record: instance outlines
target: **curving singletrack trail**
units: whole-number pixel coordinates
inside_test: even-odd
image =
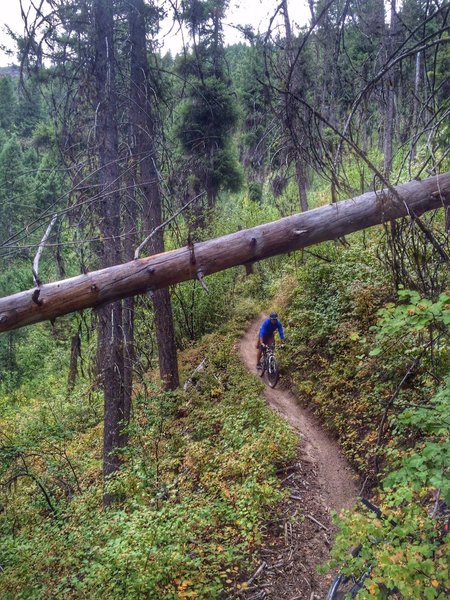
[[[269,404],[274,410],[283,416],[304,439],[304,449],[311,461],[317,465],[320,483],[323,487],[323,495],[329,508],[339,511],[352,505],[357,495],[357,490],[354,473],[346,460],[341,453],[337,443],[320,425],[318,421],[312,413],[299,405],[295,398],[289,391],[282,389],[282,380],[274,390],[266,386],[265,395]],[[255,345],[262,316],[254,321],[240,342],[240,351],[244,362],[248,369],[256,373],[256,352]]]
[[[334,532],[330,514],[332,510],[339,511],[352,506],[358,494],[355,474],[342,454],[336,441],[322,427],[315,416],[307,409],[301,407],[291,392],[284,389],[282,378],[275,389],[266,386],[264,393],[268,403],[272,409],[284,417],[299,435],[299,447],[298,460],[290,474],[283,480],[291,493],[291,500],[284,506],[281,517],[285,524],[273,527],[271,533],[272,550],[262,551],[261,560],[265,568],[252,584],[254,598],[286,599],[323,598],[331,577],[317,575],[316,566],[327,559]],[[257,376],[256,367],[256,343],[259,327],[263,317],[259,316],[253,323],[239,343],[239,350],[246,367]],[[307,517],[299,522],[296,530],[286,530],[291,515],[299,512]],[[270,558],[276,552],[278,558],[276,563]],[[291,537],[286,541],[287,531]]]

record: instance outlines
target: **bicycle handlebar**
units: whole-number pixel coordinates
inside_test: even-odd
[[[391,518],[384,515],[380,508],[375,505],[368,500],[364,498],[361,498],[362,503],[370,510],[375,513],[378,518],[385,520],[393,527],[396,527],[397,523],[394,519]]]
[[[364,498],[361,498],[362,503],[370,510],[375,513],[378,518],[382,518],[383,516],[382,512],[380,508],[373,504],[368,500]]]

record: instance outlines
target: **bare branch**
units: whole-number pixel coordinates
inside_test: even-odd
[[[34,259],[32,268],[33,278],[34,282],[37,287],[40,287],[42,283],[39,278],[38,274],[39,268],[39,263],[44,247],[58,216],[59,215],[55,214],[52,219],[39,245],[36,255]]]
[[[202,192],[190,200],[181,208],[176,212],[168,219],[160,225],[154,229],[136,249],[134,255],[135,260],[139,258],[140,253],[142,249],[150,240],[156,233],[162,229],[172,221],[195,201],[199,198],[205,195],[206,192]]]

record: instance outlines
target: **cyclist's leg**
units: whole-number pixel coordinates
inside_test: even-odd
[[[257,346],[256,344],[257,352],[257,359],[256,361],[257,369],[260,365],[262,353],[262,345],[261,347],[262,342],[262,338],[258,335]]]
[[[264,338],[264,342],[267,346],[272,347],[276,346],[275,345],[275,341],[273,333],[272,335],[268,336]]]

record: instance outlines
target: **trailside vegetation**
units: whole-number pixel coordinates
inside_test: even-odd
[[[346,573],[362,573],[371,565],[372,569],[360,597],[384,598],[387,590],[396,591],[407,599],[414,590],[420,598],[445,598],[450,588],[447,569],[450,547],[444,529],[450,501],[449,472],[450,446],[449,442],[450,300],[447,265],[435,254],[426,266],[433,278],[424,277],[422,261],[407,273],[409,281],[421,274],[422,289],[406,289],[404,284],[392,285],[396,274],[386,268],[387,239],[379,236],[355,234],[349,245],[323,244],[319,256],[306,257],[288,287],[292,291],[288,301],[287,324],[291,332],[290,353],[284,368],[302,404],[311,407],[338,437],[342,448],[361,476],[361,496],[376,498],[385,516],[381,520],[362,507],[338,520],[340,531],[334,548],[332,566],[341,568],[347,555]],[[363,551],[352,560],[350,550],[362,543]]]
[[[88,403],[73,397],[69,403],[62,394],[45,400],[36,394],[21,410],[9,408],[2,420],[2,505],[6,507],[1,516],[2,550],[1,596],[5,598],[53,597],[134,598],[139,596],[173,598],[213,598],[226,588],[241,588],[243,560],[249,561],[261,540],[264,520],[283,495],[275,472],[295,456],[296,438],[280,418],[273,415],[261,396],[261,382],[246,372],[236,352],[236,336],[244,331],[255,306],[248,301],[235,310],[233,320],[182,354],[185,378],[206,358],[206,368],[194,378],[186,391],[163,391],[149,378],[143,378],[135,397],[133,423],[127,432],[131,443],[123,452],[121,472],[108,481],[108,492],[122,499],[119,504],[102,512],[101,451],[101,408],[95,393]]]

